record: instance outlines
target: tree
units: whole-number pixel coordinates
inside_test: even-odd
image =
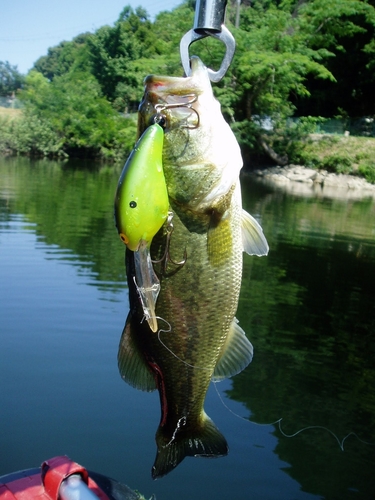
[[[253,149],[255,145],[260,145],[275,160],[282,163],[288,160],[286,155],[292,146],[298,128],[288,120],[298,111],[297,107],[300,102],[308,102],[312,89],[325,86],[335,88],[337,80],[335,68],[335,61],[339,52],[345,50],[339,45],[343,37],[350,38],[365,32],[364,22],[371,27],[374,20],[375,8],[360,0],[333,0],[290,1],[254,0],[250,7],[242,7],[240,29],[232,29],[237,43],[236,55],[230,71],[221,84],[219,92],[226,106],[225,110],[232,119],[240,141],[244,147]],[[347,67],[341,59],[342,68],[340,77]],[[318,115],[317,110],[310,109],[311,114]],[[361,46],[357,45],[357,52],[361,53]],[[367,50],[371,54],[371,47],[368,43]],[[375,84],[373,75],[371,81]]]
[[[94,77],[88,73],[71,72],[60,76],[56,76],[51,83],[37,71],[31,71],[26,79],[26,89],[22,92],[21,96],[26,106],[26,111],[32,114],[49,125],[61,138],[61,147],[67,155],[78,156],[108,156],[117,152],[125,154],[133,147],[135,132],[135,123],[131,120],[124,118],[115,111],[110,104],[102,95],[100,86]],[[131,133],[132,139],[128,138]]]
[[[24,81],[24,76],[19,73],[16,66],[12,66],[8,61],[0,61],[0,97],[6,97],[10,96],[14,93],[21,88]]]
[[[305,84],[308,75],[312,75],[316,78],[334,80],[333,76],[322,63],[331,54],[325,49],[312,49],[306,45],[306,35],[301,31],[299,21],[288,9],[284,10],[271,5],[265,9],[262,2],[254,2],[254,6],[242,9],[240,29],[232,29],[237,43],[237,51],[230,71],[221,84],[219,95],[225,104],[224,110],[231,118],[240,142],[245,149],[253,149],[258,146],[280,164],[286,163],[290,136],[287,121],[294,113],[295,107],[290,99],[291,95],[305,96],[309,94]]]
[[[63,41],[57,46],[49,48],[47,55],[39,58],[34,64],[33,69],[39,72],[48,79],[52,81],[55,76],[60,76],[72,70],[83,71],[89,71],[89,56],[87,42],[88,38],[92,36],[92,33],[83,33],[74,38],[72,41]]]
[[[148,15],[144,9],[138,8],[135,13],[131,7],[127,6],[123,10],[114,26],[105,26],[99,29],[88,41],[90,55],[91,71],[100,84],[103,94],[120,109],[135,110],[138,106],[140,93],[133,90],[142,88],[142,81],[145,75],[137,74],[137,65],[131,64],[143,57],[150,58],[159,57],[161,53],[160,44],[152,29],[152,24],[148,19]],[[129,89],[134,91],[129,93]]]
[[[296,8],[296,14],[301,22],[301,29],[309,35],[307,39],[308,46],[314,49],[318,48],[326,48],[335,56],[326,60],[325,67],[335,76],[335,82],[319,81],[308,78],[306,85],[312,98],[292,98],[300,114],[319,114],[323,116],[331,117],[338,114],[339,110],[343,110],[350,116],[359,116],[375,114],[375,103],[373,99],[375,52],[372,48],[375,36],[375,7],[362,0],[316,0],[303,3]]]
[[[237,6],[228,5],[227,24],[237,43],[236,54],[227,74],[219,84],[212,85],[221,103],[224,114],[234,129],[244,152],[258,148],[279,162],[286,162],[296,144],[295,138],[308,130],[315,120],[302,120],[298,126],[291,122],[291,117],[304,115],[329,116],[337,114],[340,108],[348,113],[375,113],[375,106],[372,95],[375,78],[375,7],[364,0],[247,0],[242,2],[238,30],[231,25],[231,20],[235,20]],[[72,93],[71,100],[81,112],[86,112],[79,103],[85,104],[94,96],[100,110],[104,100],[115,110],[127,113],[136,112],[143,90],[142,80],[149,72],[179,76],[183,75],[179,46],[181,38],[193,26],[194,12],[194,0],[188,0],[172,11],[160,13],[152,24],[145,9],[126,6],[113,26],[104,26],[92,34],[84,34],[48,50],[48,55],[39,59],[34,67],[48,80],[29,75],[34,84],[28,87],[28,93],[35,91],[34,102],[38,102],[38,113],[52,113],[52,107],[44,109],[40,99],[49,99],[52,91],[57,93],[54,97],[65,102],[62,95]],[[221,65],[225,46],[211,36],[192,44],[189,53],[199,55],[207,67],[216,69]],[[89,96],[78,94],[74,86],[78,80]],[[52,84],[47,92],[45,86],[48,82]],[[81,79],[85,75],[87,86]],[[57,111],[65,116],[64,109]],[[96,127],[100,127],[99,122],[94,121]],[[68,131],[72,123],[66,123]],[[65,104],[69,108],[69,98]]]

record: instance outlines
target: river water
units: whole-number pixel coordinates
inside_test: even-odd
[[[117,169],[92,165],[4,158],[0,162],[0,475],[36,466],[49,457],[65,454],[90,469],[110,476],[143,493],[147,499],[155,492],[157,500],[298,499],[374,499],[375,495],[375,207],[373,199],[356,200],[288,194],[256,183],[251,177],[243,177],[244,207],[261,222],[271,249],[267,258],[244,256],[244,274],[237,318],[254,346],[254,361],[238,376],[210,387],[205,409],[229,441],[230,455],[214,460],[188,458],[166,477],[152,482],[150,472],[156,451],[154,437],[160,415],[158,394],[139,392],[122,382],[117,369],[117,347],[128,310],[128,300],[124,269],[124,250],[113,223],[113,199],[119,173]]]

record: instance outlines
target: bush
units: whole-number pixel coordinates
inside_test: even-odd
[[[368,161],[359,165],[358,172],[369,182],[375,184],[375,162]]]
[[[323,168],[330,172],[341,174],[350,174],[352,171],[352,163],[351,159],[345,156],[339,155],[332,156],[328,156],[323,159],[321,163],[321,168]]]
[[[26,77],[27,88],[21,95],[25,107],[21,116],[15,120],[2,120],[0,126],[0,151],[35,156],[64,156],[92,158],[96,157],[114,160],[123,159],[133,148],[136,136],[136,120],[134,116],[124,117],[114,110],[111,105],[101,94],[100,88],[93,76],[86,73],[69,74],[55,78],[51,83],[35,70]]]
[[[31,113],[26,113],[16,120],[0,117],[0,153],[5,154],[17,154],[33,156],[63,157],[84,155],[87,156],[98,156],[108,160],[117,161],[123,161],[133,148],[136,137],[136,121],[132,118],[116,117],[114,129],[111,132],[111,140],[110,145],[106,144],[100,145],[90,149],[86,144],[84,148],[77,146],[75,150],[73,143],[68,141],[66,136],[58,132],[48,120]]]
[[[60,137],[53,129],[50,123],[31,114],[25,114],[16,120],[4,119],[0,119],[0,152],[5,153],[15,153],[36,156],[63,156],[62,146],[62,142]]]

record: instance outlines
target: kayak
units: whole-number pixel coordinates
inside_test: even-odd
[[[43,462],[41,467],[24,470],[9,474],[0,477],[0,500],[29,500],[34,499],[45,500],[144,500],[144,497],[137,492],[132,490],[127,486],[98,473],[88,471],[83,467],[66,456],[57,456]]]

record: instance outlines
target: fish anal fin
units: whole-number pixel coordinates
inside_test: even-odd
[[[235,375],[239,373],[251,362],[253,355],[253,347],[251,343],[247,338],[243,329],[239,326],[236,318],[234,318],[231,325],[227,338],[222,348],[216,365],[213,373],[212,380],[216,382]]]
[[[191,428],[185,428],[179,423],[172,437],[165,436],[161,427],[157,430],[156,439],[158,448],[155,462],[152,468],[152,478],[157,479],[171,472],[184,458],[188,456],[210,458],[215,458],[227,455],[228,451],[228,445],[225,438],[212,421],[203,411],[200,424]]]
[[[147,363],[142,354],[134,342],[132,328],[131,314],[129,314],[121,337],[118,353],[118,366],[121,377],[130,385],[140,390],[151,392],[157,388],[155,379]]]
[[[269,248],[267,241],[264,235],[261,227],[257,221],[248,213],[244,210],[242,210],[241,218],[242,228],[242,235],[243,249],[247,254],[252,255],[263,256],[268,254]]]

